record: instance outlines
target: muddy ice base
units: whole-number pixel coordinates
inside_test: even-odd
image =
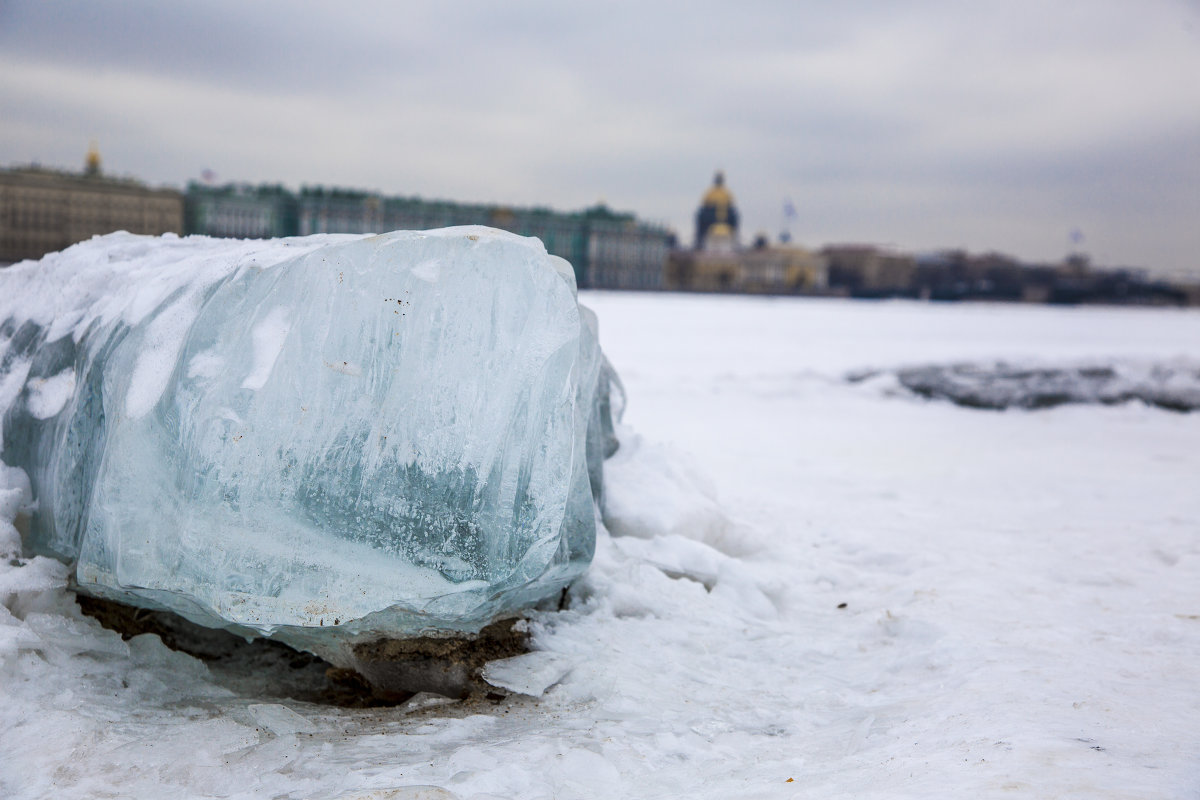
[[[268,639],[245,639],[223,630],[203,627],[170,612],[141,609],[108,600],[77,594],[76,599],[82,611],[126,639],[143,634],[157,634],[168,647],[204,660],[216,680],[241,695],[282,697],[307,702],[359,708],[399,705],[424,692],[457,699],[482,698],[499,701],[509,692],[484,680],[483,669],[486,664],[530,653],[528,635],[520,617],[496,621],[475,635],[374,640],[353,646],[355,669],[335,667],[319,657]]]

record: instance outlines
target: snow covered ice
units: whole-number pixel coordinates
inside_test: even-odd
[[[1119,404],[1136,400],[1171,410],[1188,411],[1200,409],[1200,366],[1186,362],[1142,363],[1122,361],[1090,365],[1063,364],[1051,365],[993,363],[934,365],[899,368],[893,373],[901,386],[923,397],[945,399],[968,407],[998,410],[1008,408],[1044,408],[1071,403]],[[852,381],[869,380],[878,376],[875,371],[850,375]]]
[[[0,400],[5,401],[3,460],[28,472],[36,499],[28,545],[75,565],[80,590],[138,605],[174,611],[204,625],[272,636],[345,665],[345,644],[371,637],[476,630],[496,618],[555,595],[581,573],[592,557],[603,450],[611,450],[608,385],[593,314],[578,305],[572,268],[532,240],[481,227],[368,237],[326,236],[266,243],[111,235],[0,273]]]
[[[0,559],[0,798],[265,797],[320,800],[433,796],[463,800],[613,798],[779,798],[812,800],[979,797],[1190,798],[1200,790],[1200,491],[1200,414],[1171,412],[1139,402],[983,411],[916,396],[895,380],[897,370],[924,364],[1121,365],[1200,363],[1199,311],[582,293],[602,323],[603,345],[631,396],[619,449],[605,465],[605,519],[591,567],[571,590],[566,610],[530,614],[534,658],[494,665],[493,679],[542,697],[431,705],[428,696],[393,709],[340,710],[230,685],[219,667],[167,649],[155,635],[123,640],[79,612],[60,562],[44,558]],[[15,548],[11,521],[29,492],[18,470],[0,473],[0,550]],[[850,384],[844,376],[867,371],[879,378]]]

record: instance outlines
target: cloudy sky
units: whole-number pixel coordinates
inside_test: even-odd
[[[1200,273],[1200,3],[1195,0],[918,0],[685,2],[361,2],[97,0],[0,0],[0,163],[80,167],[90,139],[99,142],[106,170],[180,187],[210,168],[221,180],[320,183],[429,197],[577,209],[599,201],[673,227],[690,242],[693,209],[716,168],[724,169],[742,212],[743,236],[781,231],[787,199],[795,206],[792,234],[801,243],[872,242],[915,251],[950,246],[1007,252],[1031,260],[1058,260],[1072,248],[1072,230],[1096,263]]]

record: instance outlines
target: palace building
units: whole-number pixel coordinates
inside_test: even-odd
[[[83,173],[75,173],[32,166],[0,170],[0,265],[38,258],[94,236],[121,230],[142,234],[183,233],[183,197],[179,192],[168,189],[152,189],[134,180],[109,177],[102,174],[100,155],[94,144],[87,154]]]
[[[465,225],[485,225],[540,239],[550,253],[564,258],[572,264],[579,288],[654,290],[663,288],[664,271],[672,236],[666,228],[640,221],[632,214],[612,211],[602,204],[577,212],[560,212],[541,207],[527,208],[390,196],[359,190],[305,186],[297,195],[280,186],[231,185],[216,187],[193,182],[187,189],[187,232],[212,236],[270,237],[327,233],[366,233],[396,230],[416,230]]]

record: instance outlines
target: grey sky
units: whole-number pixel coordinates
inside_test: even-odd
[[[987,2],[617,2],[584,6],[564,2],[456,3],[151,2],[0,0],[0,162],[79,167],[89,140],[98,140],[108,170],[180,186],[209,167],[223,180],[331,184],[450,199],[579,208],[598,200],[671,225],[688,241],[694,207],[716,168],[724,168],[742,211],[744,235],[780,231],[785,197],[795,204],[794,236],[803,243],[872,242],[919,250],[947,246],[1002,250],[1029,259],[1060,259],[1076,227],[1097,263],[1200,271],[1200,5],[1194,0],[1079,0]]]

